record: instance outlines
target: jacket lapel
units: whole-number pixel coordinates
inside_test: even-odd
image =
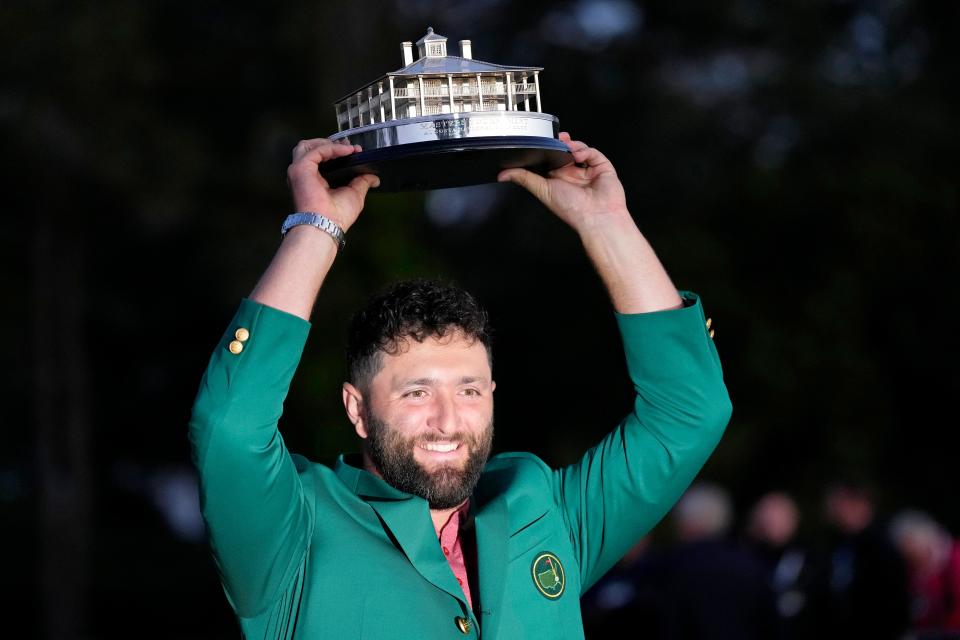
[[[464,595],[440,547],[426,501],[393,488],[382,480],[345,462],[342,455],[335,466],[335,471],[342,481],[373,508],[416,570],[433,585],[455,597],[461,602],[464,610],[469,610]]]
[[[465,597],[441,549],[435,532],[426,500],[411,497],[405,500],[393,501],[367,500],[369,505],[376,511],[412,564],[423,577],[439,588],[460,600],[466,610]]]
[[[478,508],[475,517],[475,526],[477,542],[478,570],[480,596],[481,630],[485,638],[495,638],[503,600],[508,559],[507,554],[508,526],[506,495],[500,494]]]

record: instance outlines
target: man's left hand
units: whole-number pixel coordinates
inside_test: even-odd
[[[509,169],[499,172],[498,181],[515,183],[525,188],[555,214],[581,234],[595,224],[601,224],[609,219],[622,220],[623,216],[628,216],[624,189],[612,164],[602,153],[580,141],[573,141],[568,132],[560,132],[559,137],[569,148],[576,164],[570,164],[552,171],[545,177],[524,169]]]

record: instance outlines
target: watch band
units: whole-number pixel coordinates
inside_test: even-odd
[[[297,212],[288,216],[284,221],[281,228],[281,237],[285,236],[288,231],[292,228],[299,225],[310,225],[322,230],[330,235],[338,245],[338,252],[344,248],[345,244],[345,234],[341,227],[328,218],[320,214],[313,212]]]

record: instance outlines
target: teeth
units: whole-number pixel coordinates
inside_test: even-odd
[[[425,449],[429,451],[444,452],[448,452],[456,450],[458,446],[456,443],[449,443],[445,444],[435,443],[426,443],[421,445],[421,448]]]

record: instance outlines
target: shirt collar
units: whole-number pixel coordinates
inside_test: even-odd
[[[448,534],[452,534],[454,538],[458,537],[458,532],[465,524],[469,516],[470,500],[469,497],[459,508],[452,512],[447,521],[441,526],[438,537],[442,539]]]

